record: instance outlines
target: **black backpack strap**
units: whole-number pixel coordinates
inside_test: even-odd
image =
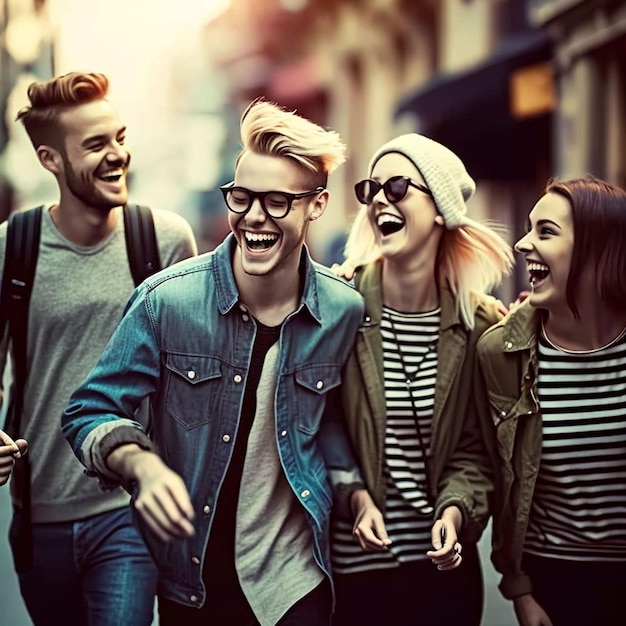
[[[0,306],[8,328],[14,362],[13,379],[5,427],[6,432],[14,439],[21,436],[21,423],[24,389],[27,376],[27,340],[29,305],[34,281],[39,249],[43,206],[13,213],[8,220]],[[22,504],[16,510],[12,527],[12,549],[15,567],[18,573],[25,572],[33,567],[33,549],[31,515],[31,481],[29,457],[25,456],[17,461],[13,471],[12,483],[14,487],[14,492]],[[4,337],[5,322],[3,318],[0,328]]]
[[[11,393],[11,409],[7,416],[7,432],[15,436],[19,435],[21,415],[23,404],[23,392],[27,375],[27,337],[29,304],[33,286],[39,250],[43,206],[13,213],[8,221],[0,307],[5,315],[12,347],[14,361],[13,382]]]
[[[151,275],[161,269],[161,264],[152,213],[148,207],[134,204],[128,204],[123,206],[125,236],[128,260],[132,276],[136,286]]]

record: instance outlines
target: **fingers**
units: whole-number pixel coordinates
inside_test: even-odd
[[[147,485],[140,483],[140,492],[135,503],[135,507],[152,531],[162,540],[167,542],[175,538],[191,537],[196,533],[191,521],[194,516],[193,508],[187,491],[182,479],[173,472],[169,472],[159,480],[154,481]]]
[[[427,552],[427,556],[439,570],[444,571],[454,569],[460,565],[462,561],[461,551],[463,546],[457,541],[457,534],[454,524],[440,519],[433,524],[431,541],[435,549]]]
[[[355,267],[345,262],[343,264],[333,263],[330,268],[331,271],[338,276],[345,279],[349,281],[353,278],[355,271]]]
[[[26,440],[22,439],[18,439],[14,442],[18,448],[18,456],[15,458],[20,458],[27,454],[28,448],[28,444]]]
[[[357,520],[353,530],[353,534],[364,551],[378,551],[385,550],[391,543],[386,530],[382,516],[377,509],[375,513],[365,516]]]
[[[433,559],[433,563],[436,564],[438,570],[443,571],[448,571],[456,568],[460,566],[463,559],[461,553],[462,548],[461,544],[457,542],[454,546],[452,552],[446,554],[445,556],[438,559]]]
[[[15,462],[13,452],[9,452],[3,455],[2,450],[13,450],[7,446],[2,446],[4,447],[0,447],[0,486],[1,486],[8,482],[9,478],[14,466]]]

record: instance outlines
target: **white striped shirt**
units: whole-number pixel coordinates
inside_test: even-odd
[[[538,388],[542,419],[543,441],[541,463],[534,495],[525,546],[526,551],[536,555],[562,559],[598,561],[626,561],[626,335],[601,350],[585,352],[565,352],[555,348],[541,336],[539,342],[539,365]]]
[[[386,420],[384,474],[386,486],[385,526],[392,543],[386,552],[363,552],[352,534],[352,525],[344,520],[334,519],[332,531],[332,551],[334,571],[341,574],[377,569],[395,567],[404,562],[427,559],[425,552],[431,549],[431,529],[433,522],[433,505],[427,501],[424,455],[429,449],[437,367],[437,344],[440,328],[440,309],[426,313],[404,314],[383,306],[381,325],[384,361],[384,378],[386,409]],[[416,425],[416,412],[422,446]]]

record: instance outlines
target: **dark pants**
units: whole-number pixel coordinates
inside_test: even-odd
[[[549,616],[555,626],[587,626],[594,625],[611,626],[624,623],[623,605],[626,592],[626,562],[607,563],[575,561],[547,558],[525,554],[523,560],[523,568],[531,580],[533,597]]]
[[[390,626],[480,626],[483,607],[483,586],[480,562],[476,545],[464,545],[462,565],[451,571],[440,571],[428,560],[404,564],[397,568],[377,570],[353,574],[335,576],[337,604],[332,624],[336,626],[378,626],[386,624]]]
[[[206,603],[201,609],[185,606],[163,598],[159,597],[159,626],[206,626],[210,624],[222,626],[258,626],[259,624],[239,586],[225,585],[219,589],[219,595],[214,593],[212,597],[219,597],[219,601],[213,601]],[[330,626],[330,620],[332,601],[329,584],[326,580],[293,605],[278,622],[278,626]]]

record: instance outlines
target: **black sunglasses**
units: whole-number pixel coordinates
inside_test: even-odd
[[[237,214],[244,214],[248,212],[256,199],[258,199],[262,209],[270,218],[277,219],[285,218],[291,209],[293,201],[320,193],[326,188],[320,186],[313,190],[300,193],[292,193],[281,191],[276,191],[256,192],[243,187],[233,186],[233,182],[220,187],[226,204],[229,210]]]
[[[431,191],[425,186],[414,181],[406,176],[395,176],[390,178],[384,184],[372,179],[364,179],[355,184],[355,191],[357,199],[360,203],[368,205],[372,203],[374,198],[382,188],[387,199],[390,203],[394,204],[402,200],[406,196],[409,185],[432,197]]]

